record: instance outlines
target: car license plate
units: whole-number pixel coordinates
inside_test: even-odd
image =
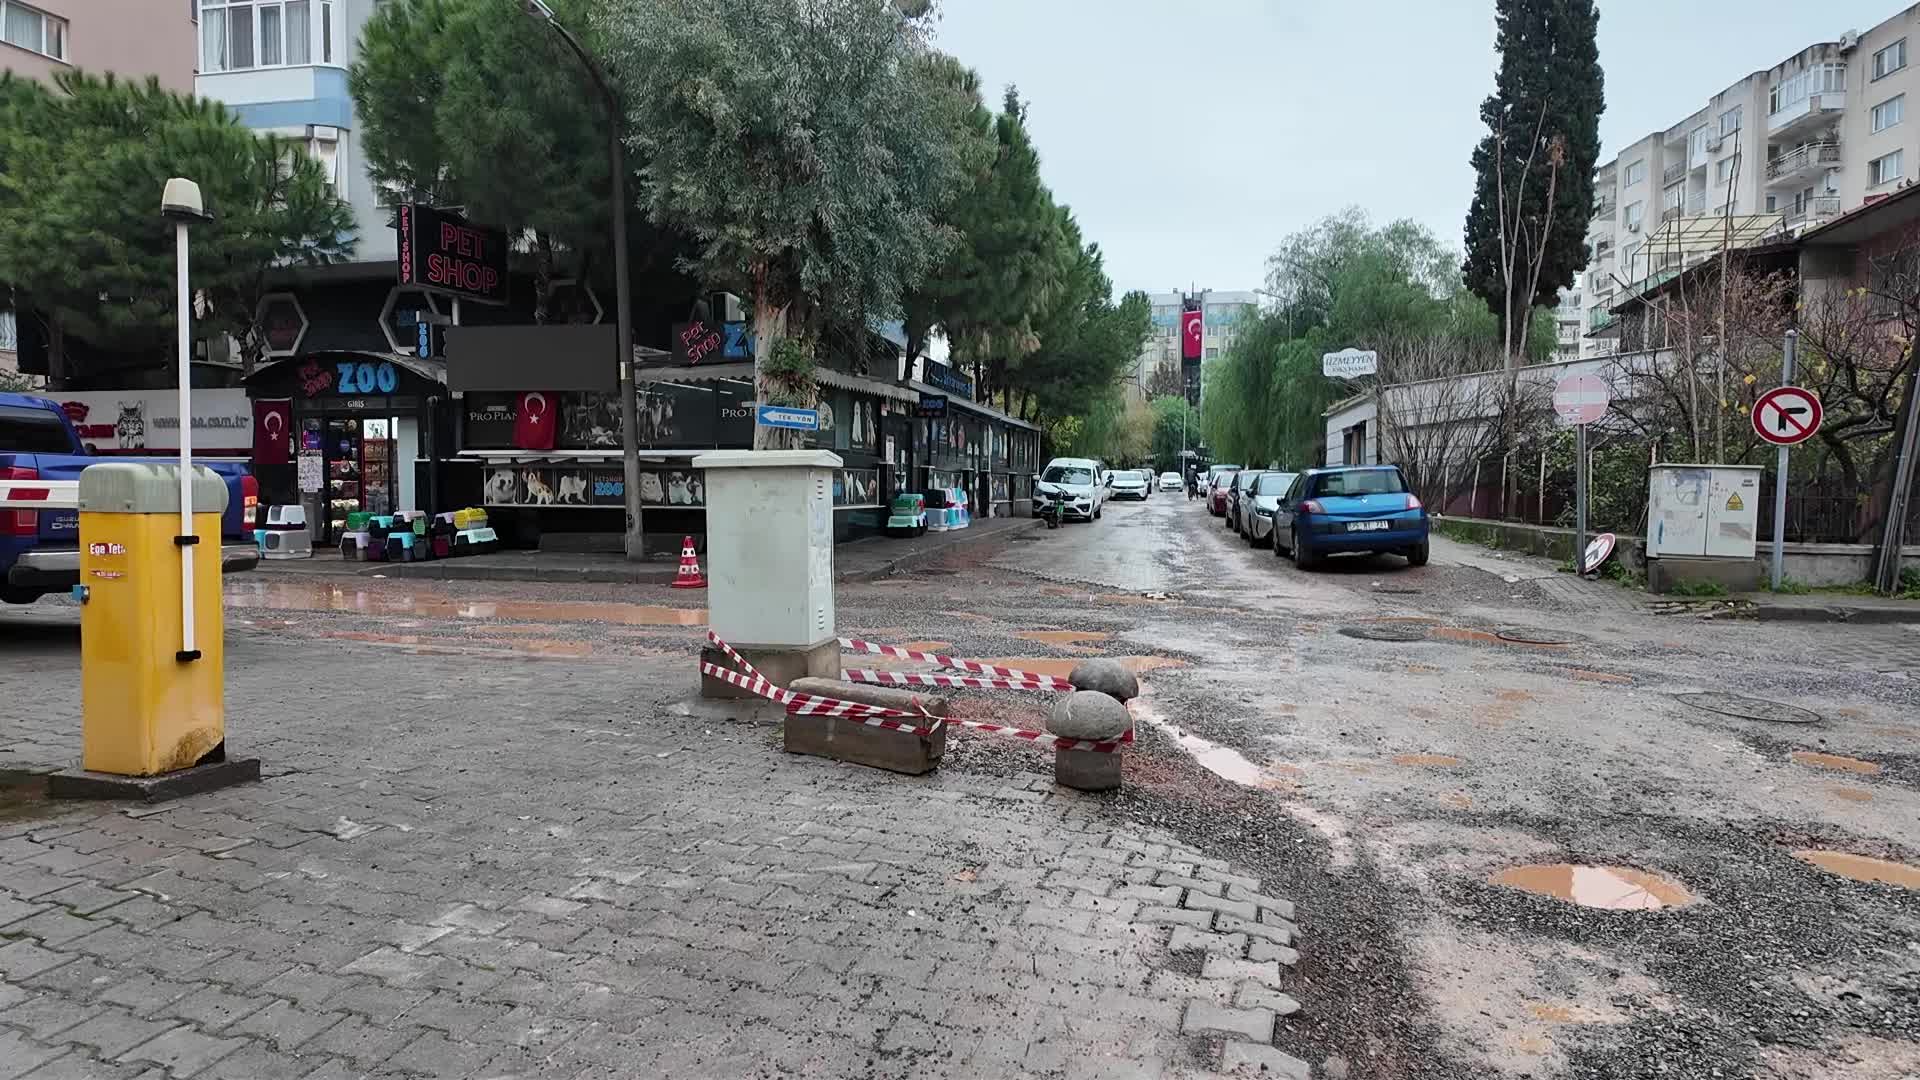
[[[1346,529],[1350,532],[1358,532],[1384,530],[1389,528],[1390,522],[1383,520],[1376,520],[1372,521],[1349,522]]]

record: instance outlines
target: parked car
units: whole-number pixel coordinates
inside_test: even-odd
[[[1152,485],[1143,473],[1137,470],[1120,470],[1112,472],[1108,498],[1114,499],[1129,498],[1145,501],[1148,497]]]
[[[1410,492],[1397,465],[1315,469],[1302,474],[1275,508],[1272,527],[1276,556],[1283,547],[1301,569],[1309,568],[1328,554],[1354,552],[1393,553],[1405,556],[1411,566],[1425,566],[1429,557],[1429,515],[1419,498]]]
[[[1181,491],[1185,486],[1179,473],[1175,472],[1167,472],[1160,475],[1158,483],[1159,489],[1164,492],[1169,491]]]
[[[1062,508],[1064,517],[1093,521],[1101,516],[1108,489],[1105,482],[1112,477],[1097,460],[1085,458],[1054,458],[1042,471],[1037,482],[1034,515],[1040,517],[1044,507],[1058,503]]]
[[[1146,491],[1149,498],[1157,486],[1157,482],[1158,478],[1151,468],[1136,470],[1142,479]]]
[[[1223,485],[1244,467],[1238,465],[1214,465],[1209,467],[1205,475],[1202,486],[1209,513],[1215,516],[1224,516],[1226,493]]]
[[[1299,474],[1294,472],[1271,471],[1259,474],[1253,481],[1249,490],[1239,501],[1240,516],[1238,530],[1251,547],[1271,540],[1273,515],[1281,499],[1291,488]]]
[[[1258,476],[1262,474],[1262,470],[1243,469],[1233,475],[1225,486],[1225,499],[1224,526],[1237,534],[1241,532],[1241,514],[1243,499],[1247,489]]]
[[[48,594],[69,592],[79,582],[78,511],[70,510],[0,510],[0,601],[24,605]],[[77,480],[85,467],[108,460],[172,463],[177,459],[114,456],[110,458],[92,456],[60,405],[43,397],[0,392],[0,480]],[[244,464],[197,461],[221,477],[228,487],[228,506],[222,519],[223,573],[251,570],[258,562],[258,551],[252,537],[258,500],[257,482]]]

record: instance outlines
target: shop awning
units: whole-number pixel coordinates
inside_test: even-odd
[[[667,367],[644,367],[636,371],[636,380],[685,384],[698,384],[725,381],[741,381],[752,383],[754,366],[748,361],[721,364]],[[918,394],[896,384],[817,366],[815,373],[816,384],[854,392],[869,394],[906,403],[918,403]]]
[[[953,395],[949,392],[915,380],[907,380],[907,386],[920,394],[927,394],[947,397],[951,406],[962,408],[1005,424],[1027,430],[1038,431],[1036,426],[1008,415],[998,409],[961,397]]]

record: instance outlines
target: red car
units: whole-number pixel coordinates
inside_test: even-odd
[[[1215,516],[1224,516],[1227,508],[1227,486],[1233,478],[1243,467],[1239,465],[1214,465],[1209,467],[1202,483],[1209,513]]]

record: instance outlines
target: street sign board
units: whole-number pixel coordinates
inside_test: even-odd
[[[915,417],[926,419],[942,419],[947,416],[949,399],[946,395],[937,395],[921,393],[915,411]]]
[[[1603,533],[1596,536],[1585,548],[1580,572],[1584,574],[1593,572],[1613,553],[1617,540],[1616,535],[1612,533]]]
[[[819,430],[819,412],[815,409],[785,407],[761,404],[757,407],[756,423],[761,427],[808,431]]]
[[[1377,373],[1378,367],[1378,356],[1376,351],[1349,348],[1323,354],[1323,376],[1335,378],[1353,378]]]
[[[1570,375],[1557,382],[1553,398],[1554,409],[1564,423],[1576,426],[1590,424],[1604,416],[1611,401],[1611,390],[1605,380],[1593,375]]]
[[[1765,442],[1780,446],[1791,446],[1805,441],[1813,436],[1821,425],[1823,414],[1821,403],[1813,392],[1796,386],[1782,386],[1766,392],[1756,402],[1751,415],[1754,430]]]

